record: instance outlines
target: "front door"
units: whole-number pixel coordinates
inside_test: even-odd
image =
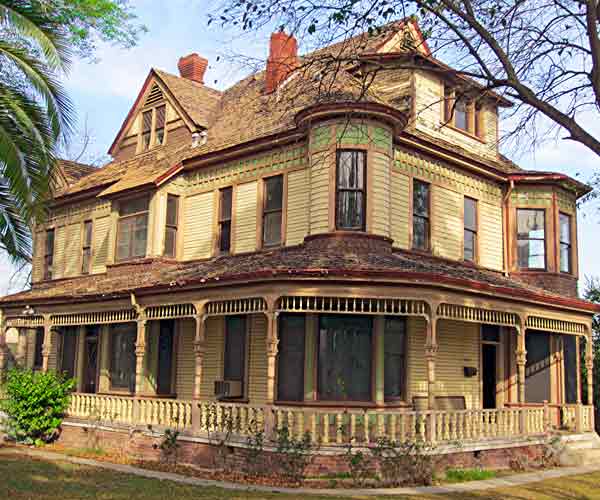
[[[98,350],[99,328],[96,326],[87,326],[85,333],[84,368],[83,383],[83,392],[88,393],[97,393],[98,369]]]
[[[482,346],[482,371],[483,393],[483,409],[491,409],[496,408],[496,395],[497,389],[496,366],[496,352],[497,346],[493,344],[488,344],[484,343]]]
[[[174,321],[170,320],[164,320],[160,322],[160,329],[158,343],[158,368],[157,393],[161,395],[170,395],[172,392],[173,355],[174,325]]]

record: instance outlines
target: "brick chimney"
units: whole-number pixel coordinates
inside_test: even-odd
[[[178,66],[180,76],[202,84],[204,83],[204,77],[208,64],[208,60],[199,56],[196,52],[179,59]]]
[[[293,35],[288,35],[283,32],[276,32],[271,35],[269,57],[267,61],[265,89],[266,93],[271,93],[276,90],[279,85],[299,64],[298,55],[297,41]]]

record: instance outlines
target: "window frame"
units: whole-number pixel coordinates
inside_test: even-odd
[[[443,124],[451,127],[452,129],[468,135],[479,140],[484,141],[485,129],[485,124],[483,118],[483,110],[481,102],[469,97],[464,94],[459,97],[457,101],[464,101],[465,105],[465,119],[467,127],[465,128],[458,126],[456,119],[456,87],[452,86],[448,84],[444,84],[442,94],[443,116]]]
[[[573,272],[573,216],[562,211],[559,211],[558,220],[558,240],[559,272],[563,274],[572,274]],[[562,220],[563,216],[568,222],[569,242],[562,241]],[[562,250],[564,244],[567,248],[568,252],[568,270],[564,271],[562,269]]]
[[[92,256],[93,234],[93,220],[90,219],[83,221],[82,232],[83,230],[82,239],[82,246],[81,269],[81,274],[86,275],[91,274],[92,268]],[[87,256],[87,267],[86,264],[86,254]],[[88,227],[90,228],[88,233]],[[88,239],[88,234],[89,236],[89,242]]]
[[[166,201],[165,220],[165,228],[163,248],[163,255],[172,258],[177,258],[178,238],[179,233],[180,201],[180,196],[171,193],[167,193]],[[175,211],[174,224],[169,224],[169,200],[174,200],[175,204]],[[167,234],[169,230],[173,230],[174,234],[173,239],[173,244],[172,253],[167,253]]]
[[[119,201],[118,212],[117,226],[115,242],[115,262],[124,262],[137,259],[144,258],[147,256],[148,248],[148,234],[150,219],[150,195],[144,195],[125,201]],[[143,255],[132,255],[134,236],[134,231],[131,231],[129,245],[130,249],[126,257],[119,258],[118,252],[121,230],[121,223],[123,220],[142,217],[142,216],[146,216],[146,243]],[[142,199],[146,199],[147,201],[146,210],[135,212],[130,214],[122,215],[120,214],[122,207],[126,204],[135,202]]]
[[[261,246],[264,248],[275,248],[283,245],[284,241],[284,212],[285,198],[284,200],[285,192],[285,177],[283,173],[271,176],[265,177],[262,180],[262,205],[261,228]],[[280,237],[278,242],[267,243],[265,240],[265,221],[268,216],[272,214],[276,214],[280,212]],[[276,179],[277,178],[281,178],[281,206],[277,209],[266,209],[268,184],[270,180]]]
[[[232,185],[218,189],[218,212],[217,223],[218,227],[217,236],[217,253],[221,255],[229,255],[232,251],[233,208],[234,202],[233,204],[234,190]],[[223,203],[224,193],[230,191],[230,198],[229,217],[227,218],[223,217]],[[226,224],[228,224],[229,240],[228,248],[223,251],[223,237],[224,233],[223,229]]]
[[[367,166],[368,158],[367,151],[362,149],[345,148],[341,149],[337,149],[336,154],[335,187],[335,212],[334,216],[335,222],[335,230],[348,231],[365,232],[367,228]],[[346,153],[351,153],[363,157],[362,188],[340,188],[339,176],[340,170],[340,157]],[[360,192],[362,195],[362,201],[361,208],[362,222],[360,227],[345,227],[340,224],[339,216],[340,194],[343,192]]]
[[[464,196],[463,207],[463,261],[468,262],[477,263],[479,258],[479,247],[478,249],[479,241],[479,201],[476,199],[468,196]],[[474,227],[471,228],[466,225],[466,216],[467,200],[473,202],[474,212]],[[465,237],[467,233],[473,234],[473,259],[466,259],[466,239]]]
[[[530,271],[547,271],[548,267],[548,257],[547,234],[548,234],[547,227],[547,212],[546,208],[536,207],[517,207],[515,213],[516,218],[515,223],[515,233],[516,254],[517,266],[519,270]],[[519,238],[519,212],[521,211],[542,212],[543,216],[544,232],[544,238]],[[543,241],[544,255],[544,267],[522,267],[520,262],[519,253],[519,241]]]
[[[44,280],[53,280],[53,270],[55,249],[56,239],[55,228],[48,228],[45,232],[44,255]],[[49,239],[51,235],[52,245],[49,244]]]
[[[411,222],[411,246],[412,250],[415,250],[423,252],[431,252],[431,242],[432,230],[431,223],[432,215],[431,211],[432,203],[432,196],[431,183],[422,180],[418,178],[413,178],[412,186],[411,209],[412,213]],[[427,215],[425,216],[416,214],[415,209],[415,186],[419,184],[427,186]],[[415,218],[417,218],[425,220],[427,229],[426,238],[426,246],[423,248],[415,246]]]

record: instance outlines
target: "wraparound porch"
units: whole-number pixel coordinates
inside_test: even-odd
[[[4,330],[17,327],[20,331],[13,349],[16,362],[30,364],[31,357],[40,359],[41,369],[66,369],[78,378],[78,393],[73,396],[70,417],[136,426],[173,427],[194,435],[222,430],[235,422],[235,433],[241,436],[254,424],[269,432],[282,425],[299,434],[308,431],[313,439],[338,445],[352,438],[366,443],[383,434],[394,439],[412,438],[437,442],[537,435],[557,426],[587,431],[593,429],[593,408],[582,405],[578,337],[590,335],[587,323],[538,308],[524,310],[497,302],[470,300],[448,301],[392,296],[342,296],[338,294],[265,296],[142,305],[134,300],[129,308],[7,316]],[[214,393],[216,381],[237,382],[241,392],[225,402]],[[89,377],[89,353],[96,343],[96,373]],[[42,342],[30,340],[33,327]],[[592,359],[586,347],[586,365]],[[32,343],[39,354],[29,352]]]

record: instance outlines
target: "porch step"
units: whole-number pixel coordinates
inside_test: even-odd
[[[562,441],[563,449],[559,457],[561,465],[566,466],[595,465],[600,463],[600,438],[595,432],[582,435],[565,437]]]

